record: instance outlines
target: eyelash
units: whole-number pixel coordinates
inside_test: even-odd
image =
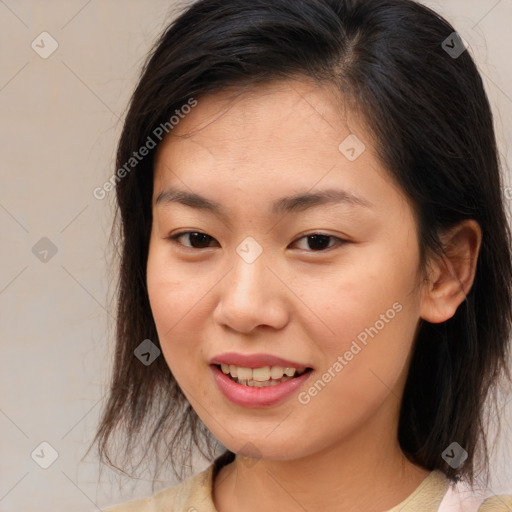
[[[293,243],[308,237],[316,235],[336,240],[337,244],[331,246],[323,249],[317,250],[306,250],[306,252],[325,252],[334,247],[342,245],[348,241],[332,235],[328,235],[323,233],[314,232],[302,236],[294,241]],[[211,237],[205,233],[198,231],[183,231],[169,237],[168,238],[175,243],[188,250],[196,250],[207,249],[211,247],[198,248],[187,246],[178,242],[178,239],[185,235],[192,234],[196,234],[205,235],[212,240],[216,240],[212,237]]]

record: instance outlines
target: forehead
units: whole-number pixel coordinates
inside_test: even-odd
[[[341,96],[328,87],[305,80],[298,81],[274,82],[245,89],[231,89],[197,98],[197,105],[183,117],[159,146],[155,166],[154,203],[169,186],[212,197],[211,191],[222,202],[230,202],[253,197],[266,198],[289,196],[294,192],[317,188],[326,189],[342,188],[345,192],[361,197],[382,194],[384,182],[390,182],[390,175],[379,165],[360,115],[346,107]],[[342,152],[344,142],[352,137],[360,143],[356,150],[363,149],[356,159],[350,159]]]
[[[203,167],[209,159],[211,165],[220,161],[236,160],[243,162],[263,160],[277,157],[282,161],[295,159],[305,161],[311,158],[339,155],[338,145],[352,132],[358,133],[359,138],[367,139],[363,125],[356,113],[348,112],[339,94],[334,92],[333,86],[323,85],[306,79],[302,80],[275,81],[246,88],[229,88],[197,98],[197,105],[181,118],[158,147],[156,162],[157,166],[162,160],[162,153],[179,159],[185,151],[189,160],[196,161],[201,160]]]

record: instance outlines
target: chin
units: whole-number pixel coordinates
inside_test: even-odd
[[[298,450],[297,443],[285,442],[277,438],[273,441],[271,441],[263,435],[261,438],[250,437],[245,440],[241,439],[235,441],[233,437],[225,440],[221,440],[222,444],[229,450],[241,458],[273,460],[279,461],[294,460],[305,455],[302,450]]]

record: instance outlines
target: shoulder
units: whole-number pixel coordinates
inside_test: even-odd
[[[104,512],[180,512],[183,510],[193,509],[194,504],[201,506],[201,510],[215,512],[211,496],[213,468],[212,464],[208,468],[201,472],[188,478],[180,483],[162,490],[149,497],[134,500],[105,509]]]
[[[440,512],[512,512],[512,495],[493,495],[489,489],[486,491],[474,491],[465,484],[460,482],[457,484],[450,484],[438,510]]]
[[[486,499],[477,511],[481,512],[512,512],[512,495],[498,495]]]

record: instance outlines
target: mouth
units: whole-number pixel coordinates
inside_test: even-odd
[[[243,386],[260,388],[276,386],[289,380],[292,380],[312,371],[311,367],[298,367],[266,366],[255,368],[242,367],[224,364],[212,364],[211,366],[215,367],[225,375],[232,381]]]

